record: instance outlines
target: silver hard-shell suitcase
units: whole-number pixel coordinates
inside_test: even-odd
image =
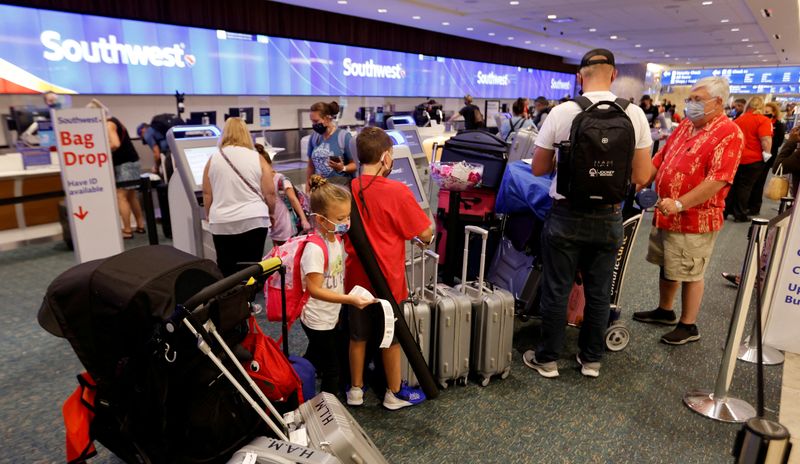
[[[470,298],[472,306],[472,337],[470,361],[471,370],[481,377],[481,386],[487,386],[492,376],[499,375],[504,379],[509,375],[511,366],[515,300],[513,294],[507,290],[496,288],[488,288],[484,283],[484,276],[488,231],[475,226],[465,226],[464,266],[462,272],[462,284],[456,287],[456,290],[463,292]],[[474,282],[466,282],[468,255],[468,244],[471,232],[482,236],[481,260],[478,280]]]
[[[416,287],[417,283],[415,276],[415,265],[411,266],[411,276],[409,282],[409,298],[401,304],[405,320],[426,362],[430,366],[432,314],[430,303],[421,298],[421,289],[424,285],[425,280],[424,267],[424,254],[422,258],[423,263],[420,287]],[[419,382],[409,363],[405,353],[401,351],[401,379],[412,387],[417,387]],[[418,247],[412,243],[412,264],[414,261],[414,250]]]
[[[427,249],[424,257],[433,259],[434,265],[434,284],[429,288],[423,288],[423,299],[429,302],[434,312],[433,346],[432,361],[435,378],[443,389],[447,388],[449,381],[460,382],[466,386],[470,368],[470,348],[472,309],[470,300],[467,296],[442,283],[435,283],[438,272],[439,255]],[[425,260],[423,259],[423,273]]]
[[[257,437],[251,442],[234,453],[227,464],[341,464],[340,460],[326,452],[301,446],[293,443],[283,441],[268,437]]]

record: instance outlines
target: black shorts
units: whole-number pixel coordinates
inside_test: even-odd
[[[373,334],[381,338],[384,330],[384,316],[381,304],[376,303],[361,309],[347,305],[350,336],[351,340],[365,342],[370,340]],[[397,344],[396,334],[392,341],[392,345]]]

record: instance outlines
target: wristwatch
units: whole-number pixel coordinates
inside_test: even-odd
[[[674,202],[676,206],[679,213],[683,210],[683,205],[680,201],[676,199]]]

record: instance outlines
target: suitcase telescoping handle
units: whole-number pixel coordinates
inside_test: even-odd
[[[465,241],[463,257],[462,275],[461,282],[463,292],[466,293],[468,260],[469,252],[469,244],[470,234],[473,233],[481,235],[482,240],[481,256],[478,279],[478,296],[481,297],[483,292],[484,284],[484,276],[487,244],[488,238],[488,230],[475,226],[465,226]]]
[[[425,250],[424,255],[422,261],[423,285],[423,295],[424,297],[425,286],[425,262],[427,257],[431,258],[434,262],[434,267],[432,289],[434,306],[438,303],[437,283],[438,279],[438,263],[440,258],[439,254],[436,253],[430,250]]]

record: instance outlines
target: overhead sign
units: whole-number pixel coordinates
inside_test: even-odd
[[[795,206],[786,236],[787,238],[782,257],[769,313],[769,318],[766,330],[764,343],[778,349],[800,354],[800,339],[797,328],[800,327],[800,208]]]
[[[767,90],[784,88],[784,93],[796,92],[800,83],[800,67],[756,67],[754,68],[718,68],[698,69],[668,70],[663,72],[661,83],[665,85],[692,85],[702,78],[716,76],[727,78],[732,86],[740,86],[738,93],[762,93],[757,86],[772,86]]]
[[[467,94],[482,98],[546,97],[555,100],[575,93],[575,78],[572,74],[358,47],[119,19],[4,5],[0,6],[0,93],[36,93],[51,89],[59,93],[108,94],[174,94],[175,90],[196,95],[309,95],[375,96],[460,98]]]
[[[107,128],[103,110],[82,108],[76,109],[53,110],[52,118],[59,156],[62,182],[65,194],[76,259],[81,262],[108,257],[123,252],[123,247],[111,153],[107,136]]]

